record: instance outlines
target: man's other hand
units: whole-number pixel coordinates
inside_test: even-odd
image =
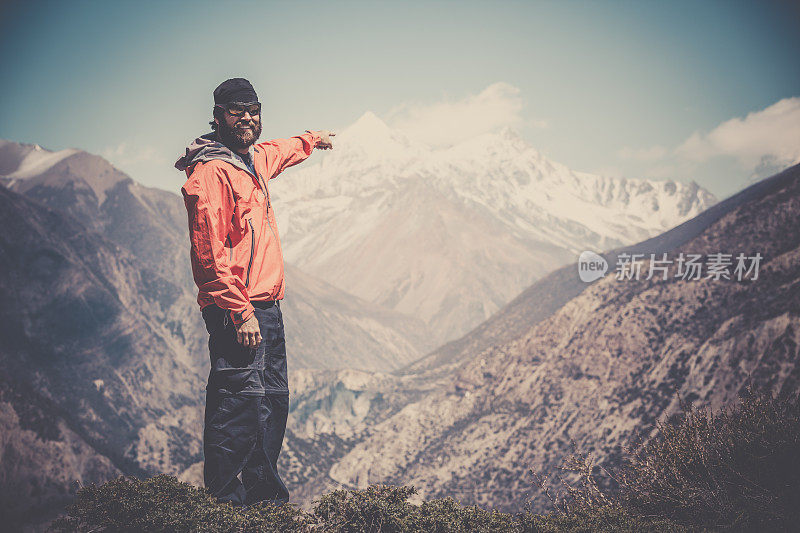
[[[319,130],[320,139],[317,143],[315,147],[319,149],[325,150],[333,148],[331,137],[335,136],[336,134],[327,130]]]
[[[262,339],[258,320],[255,314],[253,314],[244,322],[236,327],[237,333],[237,341],[244,346],[250,348],[255,348],[259,346]]]

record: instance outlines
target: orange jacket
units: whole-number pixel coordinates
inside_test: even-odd
[[[214,132],[195,139],[175,165],[180,170],[185,170],[188,178],[181,190],[187,211],[191,246],[190,252],[193,277],[199,289],[197,300],[201,308],[211,304],[230,310],[232,319],[238,325],[255,312],[250,300],[279,300],[284,296],[284,270],[280,240],[266,182],[287,168],[303,161],[310,155],[320,138],[318,132],[308,131],[301,135],[286,139],[271,140],[251,146],[250,151],[256,174],[252,174],[240,156],[217,141]]]

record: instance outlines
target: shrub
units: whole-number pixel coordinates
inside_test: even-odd
[[[451,498],[429,500],[422,503],[419,508],[416,519],[412,525],[411,531],[421,531],[433,533],[460,532],[468,533],[501,532],[514,532],[521,531],[517,517],[494,510],[488,510],[475,506],[463,506]]]
[[[577,510],[569,513],[556,511],[545,514],[520,514],[520,529],[526,533],[682,533],[687,531],[698,532],[698,529],[689,529],[668,519],[638,516],[617,505],[603,505],[590,509]]]
[[[682,414],[667,422],[659,422],[657,435],[645,443],[641,436],[628,448],[621,464],[613,472],[603,469],[607,478],[598,483],[597,476],[598,469],[587,456],[576,453],[567,458],[561,469],[577,473],[579,485],[567,485],[566,494],[554,496],[548,492],[547,478],[532,472],[536,483],[554,503],[559,518],[569,521],[581,516],[596,519],[604,509],[614,509],[611,516],[654,517],[696,529],[729,530],[788,530],[800,521],[800,406],[797,399],[782,395],[774,397],[767,391],[757,392],[748,385],[741,395],[739,405],[724,407],[717,411],[696,408],[680,399]],[[612,491],[600,490],[599,485],[617,487]]]
[[[229,503],[220,503],[205,491],[166,475],[158,475],[146,480],[120,477],[100,486],[90,485],[79,490],[73,503],[67,509],[67,516],[55,520],[50,527],[52,531],[65,532],[111,531],[119,532],[252,532],[304,531],[309,529],[308,518],[303,511],[290,504],[279,506],[264,504],[244,509],[236,509]]]
[[[488,511],[475,506],[463,506],[451,498],[437,499],[424,502],[419,506],[411,504],[407,501],[410,496],[417,493],[416,488],[405,486],[374,485],[362,490],[337,490],[322,497],[317,503],[313,511],[319,531],[342,533],[409,533],[413,532],[446,533],[515,532],[520,531],[518,522],[514,516],[496,511]]]
[[[774,397],[766,391],[756,392],[749,387],[742,394],[740,404],[732,408],[722,407],[718,413],[696,409],[682,402],[683,416],[672,422],[660,423],[658,437],[634,450],[628,465],[619,474],[621,503],[638,513],[669,517],[678,522],[716,528],[755,529],[786,529],[800,522],[800,403],[785,396]]]
[[[320,531],[343,533],[379,532],[391,533],[406,531],[410,516],[413,512],[413,506],[407,502],[408,497],[417,492],[414,487],[400,487],[376,484],[362,490],[336,490],[323,496],[316,502],[313,512]]]

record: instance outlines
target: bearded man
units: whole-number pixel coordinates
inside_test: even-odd
[[[191,263],[200,306],[208,333],[211,365],[207,387],[204,434],[204,482],[209,491],[220,500],[243,506],[265,501],[280,505],[289,501],[289,493],[277,470],[277,460],[282,446],[288,413],[289,393],[283,320],[279,302],[284,297],[284,268],[280,241],[267,183],[284,170],[308,158],[314,148],[331,149],[333,133],[326,130],[312,131],[287,139],[270,140],[256,144],[262,130],[261,105],[254,89],[246,79],[233,77],[214,89],[212,132],[196,139],[174,166],[188,175],[181,190],[188,215]]]

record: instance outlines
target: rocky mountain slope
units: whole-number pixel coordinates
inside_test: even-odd
[[[285,257],[301,269],[359,297],[422,319],[429,324],[438,343],[461,336],[498,310],[537,279],[577,257],[582,250],[608,250],[656,235],[702,212],[716,201],[712,195],[694,183],[616,179],[573,171],[543,156],[510,129],[486,134],[443,149],[432,149],[390,128],[373,114],[369,112],[337,136],[337,148],[277,181],[271,190],[282,206],[278,216],[286,235]]]
[[[180,356],[194,359],[199,369],[207,366],[206,332],[195,302],[196,288],[191,277],[186,229],[186,213],[180,196],[163,190],[142,186],[100,157],[79,150],[47,151],[38,146],[0,141],[0,181],[12,190],[68,214],[135,256],[146,270],[175,284],[177,288],[170,295],[174,300],[167,325],[184,345]],[[410,362],[435,347],[423,322],[353,297],[287,264],[287,293],[284,310],[293,368],[357,368],[386,371]]]
[[[800,325],[800,236],[794,231],[800,223],[800,166],[795,166],[738,194],[672,231],[638,245],[638,249],[666,252],[675,260],[679,253],[763,255],[757,280],[686,280],[674,277],[674,264],[667,279],[617,280],[613,273],[579,289],[563,282],[568,276],[580,285],[575,264],[544,279],[497,315],[446,351],[441,350],[392,375],[361,376],[356,384],[342,375],[327,377],[334,383],[323,402],[343,428],[324,422],[321,409],[304,419],[302,410],[294,413],[298,431],[322,433],[319,442],[337,436],[348,451],[297,490],[307,500],[331,488],[381,482],[416,485],[427,498],[451,495],[473,503],[510,510],[519,508],[529,496],[540,509],[546,504],[526,473],[530,468],[549,473],[571,452],[570,441],[608,465],[618,459],[621,446],[641,427],[647,427],[678,410],[676,393],[701,405],[717,406],[734,400],[748,379],[775,391],[800,392],[798,349]],[[547,279],[556,296],[540,300],[547,292]]]
[[[494,345],[505,343],[516,339],[537,323],[547,318],[591,285],[582,281],[577,274],[577,261],[573,262],[550,273],[526,289],[493,316],[462,337],[446,344],[405,367],[392,372],[401,375],[418,375],[422,381],[429,380],[432,375],[445,375],[478,353]],[[605,259],[612,271],[621,254],[643,254],[648,257],[654,253],[672,252],[704,231],[713,223],[739,206],[769,193],[773,188],[791,177],[791,173],[782,173],[757,183],[719,202],[697,216],[665,232],[644,241],[599,254]]]
[[[37,516],[65,502],[76,483],[103,481],[117,474],[184,473],[201,460],[202,415],[205,379],[208,370],[207,335],[198,311],[189,267],[184,208],[180,196],[141,186],[99,157],[75,150],[51,153],[38,147],[2,141],[0,145],[0,246],[3,277],[0,281],[0,360],[3,370],[0,382],[0,515]],[[431,346],[423,323],[353,297],[287,265],[286,329],[290,333],[291,372],[305,367],[333,368],[357,365],[366,369],[394,369],[418,357]]]
[[[0,187],[0,260],[4,274],[0,280],[0,325],[2,373],[0,377],[0,404],[2,412],[2,504],[4,513],[37,512],[37,506],[50,505],[64,499],[77,480],[84,483],[104,480],[118,472],[141,474],[151,471],[177,471],[200,458],[199,437],[193,432],[201,399],[203,377],[192,362],[181,356],[186,349],[171,331],[167,319],[181,290],[169,281],[147,271],[132,254],[90,230],[75,219]]]

